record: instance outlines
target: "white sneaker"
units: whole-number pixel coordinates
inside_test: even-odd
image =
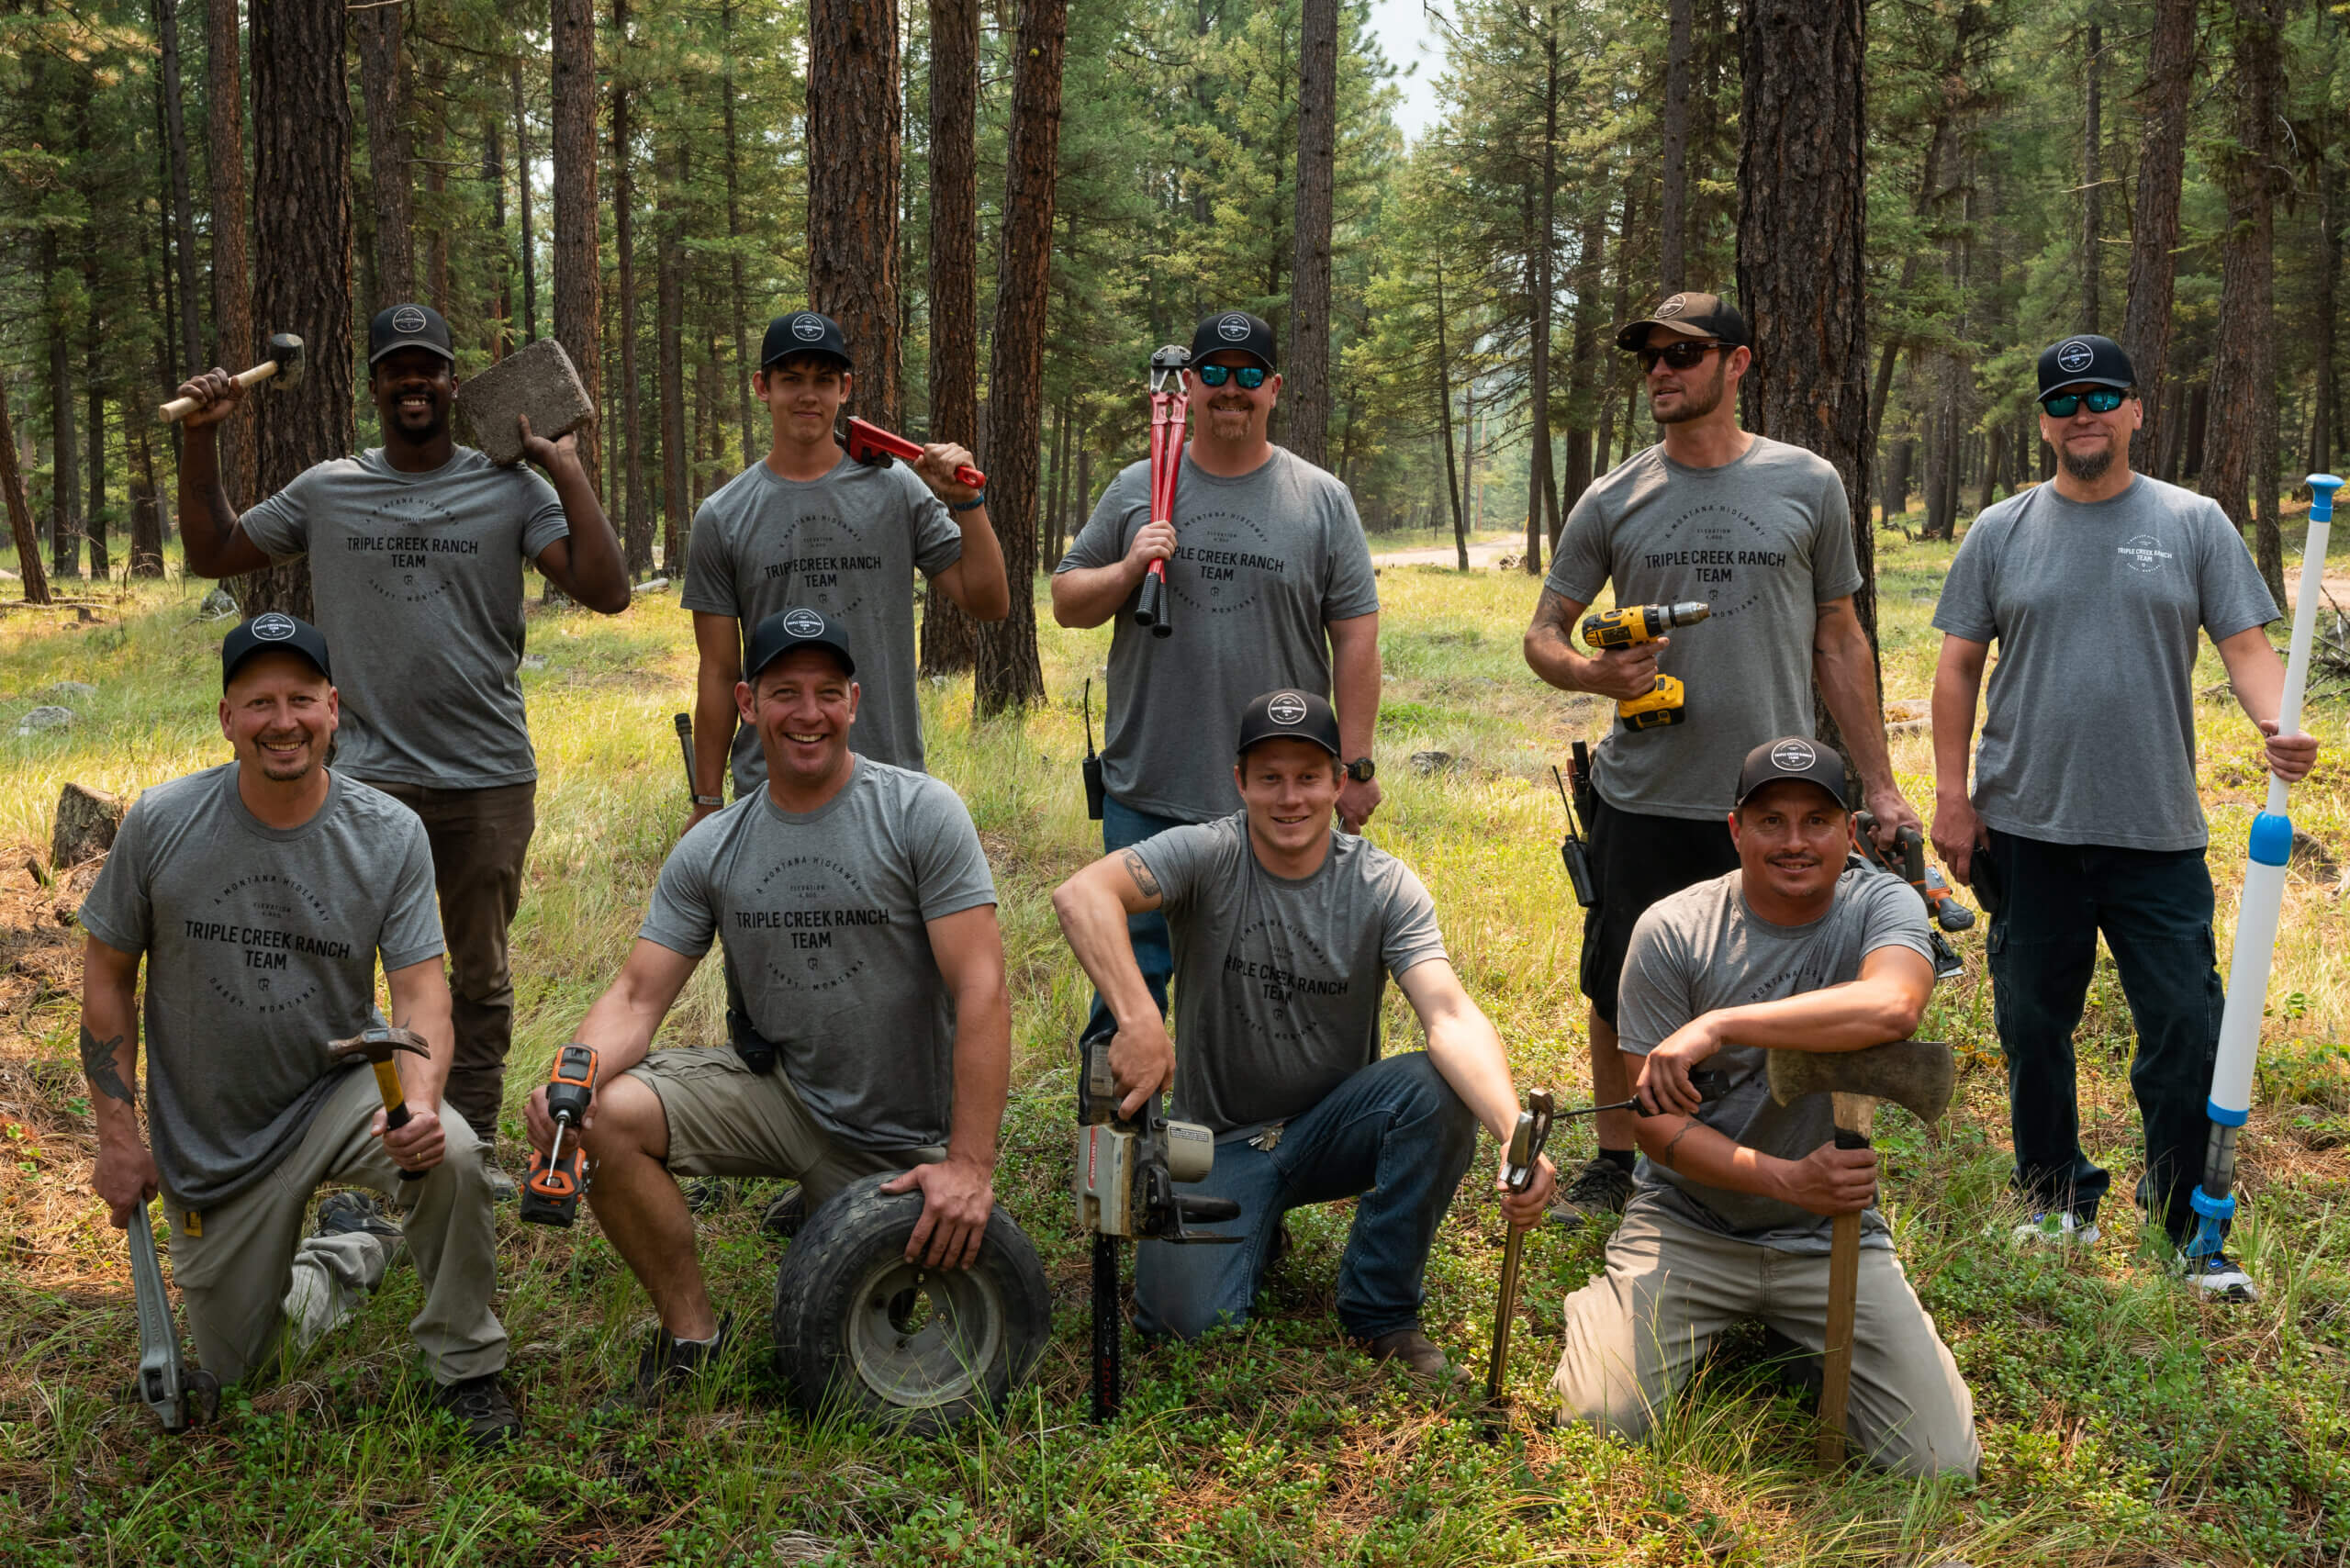
[[[2179,1263],[2203,1301],[2233,1304],[2250,1304],[2259,1300],[2258,1291],[2244,1268],[2223,1253],[2216,1253],[2203,1259],[2181,1259]]]
[[[2035,1246],[2063,1249],[2084,1249],[2093,1246],[2099,1240],[2101,1233],[2094,1221],[2083,1222],[2069,1212],[2037,1211],[2030,1220],[2015,1226],[2010,1236],[2018,1246]]]

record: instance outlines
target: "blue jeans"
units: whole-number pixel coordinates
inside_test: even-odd
[[[1169,984],[1173,967],[1169,932],[1163,914],[1154,912],[1128,916],[1129,935],[1136,962],[1162,1018],[1167,1014]],[[1105,855],[1111,855],[1176,826],[1186,825],[1180,820],[1139,812],[1105,794],[1103,805],[1102,835]],[[1107,1007],[1096,991],[1082,1037],[1113,1027]]]
[[[1210,1178],[1178,1192],[1237,1201],[1238,1218],[1198,1229],[1242,1237],[1238,1244],[1140,1243],[1135,1272],[1136,1326],[1147,1337],[1192,1338],[1211,1327],[1246,1322],[1283,1215],[1292,1208],[1360,1196],[1338,1273],[1336,1310],[1348,1333],[1365,1339],[1418,1324],[1426,1261],[1442,1216],[1473,1158],[1476,1120],[1423,1051],[1382,1058],[1355,1073],[1308,1111],[1288,1122],[1272,1150],[1259,1150],[1239,1135],[1218,1140]]]
[[[2017,1188],[2034,1209],[2068,1210],[2085,1221],[2094,1218],[2110,1179],[2080,1148],[2073,1037],[2082,1016],[2100,930],[2111,950],[2137,1036],[2130,1079],[2142,1115],[2147,1160],[2137,1200],[2178,1244],[2197,1227],[2188,1199],[2202,1177],[2209,1126],[2206,1109],[2224,998],[2212,933],[2214,896],[2203,849],[2161,852],[2113,846],[2057,845],[1991,831],[1988,853],[2002,890],[1986,941],[1997,1025],[2008,1066]]]

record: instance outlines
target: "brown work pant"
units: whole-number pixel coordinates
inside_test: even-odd
[[[535,782],[472,790],[452,790],[398,782],[369,782],[417,812],[428,834],[451,972],[455,1051],[443,1095],[487,1147],[494,1147],[502,1100],[504,1064],[511,1044],[513,995],[507,934],[519,906],[523,863],[534,825]]]

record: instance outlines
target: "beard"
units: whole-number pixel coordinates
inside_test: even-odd
[[[1693,420],[1711,414],[1719,405],[1725,392],[1726,366],[1723,354],[1717,354],[1715,374],[1709,384],[1684,382],[1680,390],[1680,405],[1669,413],[1658,412],[1651,394],[1651,416],[1661,425]]]
[[[2068,448],[2060,454],[2060,462],[2067,476],[2083,484],[2093,484],[2102,478],[2111,466],[2115,454],[2114,444],[2109,441],[2103,449],[2093,454],[2077,456]]]

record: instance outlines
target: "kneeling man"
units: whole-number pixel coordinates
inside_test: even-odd
[[[906,1256],[933,1268],[966,1267],[976,1260],[990,1213],[997,1134],[1008,1091],[1010,1017],[991,875],[966,808],[944,782],[854,754],[847,744],[860,698],[853,654],[835,622],[802,606],[771,614],[756,626],[735,700],[766,760],[765,785],[702,820],[681,839],[663,867],[651,906],[620,976],[587,1014],[576,1038],[599,1052],[601,1081],[584,1124],[583,1148],[595,1167],[588,1199],[604,1231],[652,1296],[662,1323],[623,1401],[649,1404],[703,1367],[723,1338],[699,1266],[693,1222],[677,1176],[797,1178],[811,1215],[844,1186],[874,1171],[903,1171],[887,1191],[923,1190],[923,1208]],[[656,1030],[715,936],[743,999],[748,1028],[733,1046],[648,1051]],[[528,1107],[531,1137],[543,1151],[553,1136],[542,1086]]]
[[[1238,1202],[1237,1219],[1198,1228],[1240,1234],[1238,1246],[1140,1245],[1136,1268],[1136,1325],[1146,1335],[1195,1336],[1216,1325],[1245,1322],[1289,1208],[1360,1197],[1337,1283],[1337,1311],[1345,1329],[1378,1360],[1399,1359],[1420,1374],[1444,1374],[1447,1358],[1420,1330],[1424,1266],[1438,1224],[1471,1161],[1479,1121],[1505,1142],[1519,1105],[1499,1038],[1449,964],[1429,894],[1411,870],[1362,838],[1337,832],[1332,817],[1346,780],[1337,717],[1323,697],[1286,689],[1258,697],[1242,714],[1234,775],[1244,810],[1205,823],[1174,827],[1094,863],[1053,895],[1064,931],[1116,1022],[1111,1060],[1126,1115],[1171,1082],[1173,1116],[1204,1124],[1217,1136],[1213,1173],[1192,1192]],[[1172,934],[1178,1058],[1134,955],[1128,916],[1163,911]],[[1379,1011],[1387,977],[1394,977],[1427,1031],[1427,1051],[1380,1058]],[[1512,1225],[1539,1223],[1555,1178],[1546,1159],[1527,1193],[1503,1198]]]
[[[324,636],[308,624],[273,611],[238,627],[225,639],[219,722],[236,761],[148,789],[129,811],[79,918],[87,932],[81,1048],[100,1140],[93,1183],[118,1227],[143,1222],[142,1203],[160,1191],[172,1229],[172,1261],[203,1369],[224,1385],[243,1380],[287,1338],[297,1351],[328,1332],[381,1277],[404,1230],[425,1294],[409,1327],[438,1392],[476,1447],[504,1442],[519,1423],[499,1381],[509,1340],[494,1312],[494,1229],[488,1187],[473,1131],[442,1100],[454,1047],[431,853],[423,823],[408,806],[325,765],[341,713]],[[329,1043],[386,1022],[373,1005],[379,955],[397,1025],[421,1035],[431,1054],[396,1058],[409,1118],[389,1132],[375,1073],[329,1058]],[[313,1190],[329,1180],[372,1187],[408,1204],[400,1227],[352,1193],[330,1197],[311,1238],[299,1233]],[[143,955],[151,1153],[142,1142],[133,1104],[140,1018],[133,1004]]]
[[[1768,1050],[1849,1051],[1911,1035],[1934,980],[1924,907],[1908,885],[1852,857],[1843,758],[1799,736],[1759,745],[1744,760],[1729,824],[1740,868],[1656,902],[1635,926],[1622,980],[1618,1042],[1644,1104],[1635,1194],[1606,1251],[1606,1271],[1566,1301],[1563,1353],[1553,1381],[1564,1416],[1632,1437],[1646,1433],[1657,1409],[1684,1385],[1719,1332],[1751,1316],[1817,1354],[1824,1349],[1831,1215],[1860,1211],[1863,1219],[1849,1417],[1855,1441],[1880,1463],[1917,1475],[1977,1472],[1971,1395],[1893,1254],[1888,1228],[1874,1206],[1875,1153],[1836,1148],[1830,1097],[1813,1094],[1782,1108],[1767,1091]],[[1701,1103],[1689,1070],[1709,1060],[1729,1081],[1719,1098]]]

